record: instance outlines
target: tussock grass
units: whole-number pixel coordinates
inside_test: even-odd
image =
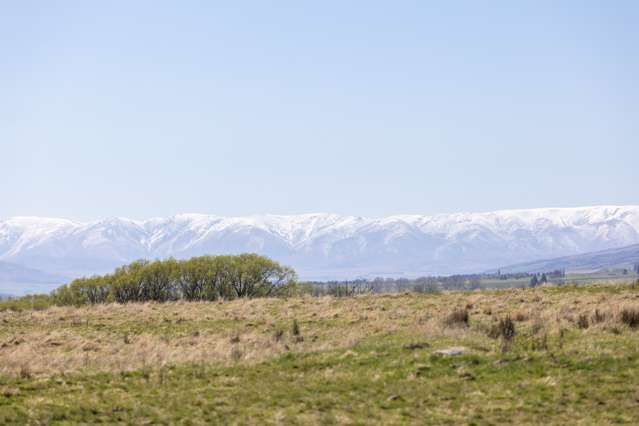
[[[445,318],[444,322],[446,326],[453,327],[467,327],[469,324],[469,313],[468,307],[463,309],[457,309],[453,311]]]
[[[511,341],[515,337],[516,333],[516,329],[515,324],[511,319],[510,315],[506,315],[506,316],[502,318],[496,323],[492,326],[488,333],[488,336],[495,339],[500,338],[506,341]]]
[[[581,314],[578,316],[577,323],[578,328],[582,329],[586,329],[589,328],[590,323],[587,314]]]
[[[624,308],[620,314],[620,318],[621,322],[632,328],[636,328],[639,327],[639,308]]]
[[[175,423],[191,418],[195,423],[310,424],[537,423],[562,424],[638,423],[637,401],[639,384],[639,367],[637,290],[630,287],[602,285],[583,287],[564,286],[482,292],[428,294],[369,295],[350,298],[308,297],[202,302],[150,303],[85,307],[50,307],[42,310],[0,311],[0,423],[106,422],[111,423]],[[463,348],[457,356],[435,356],[435,352],[449,348]],[[598,392],[585,392],[594,385]]]

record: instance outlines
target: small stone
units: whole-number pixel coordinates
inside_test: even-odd
[[[467,352],[467,349],[464,347],[450,347],[452,348],[448,348],[435,351],[434,354],[446,356],[456,356],[461,355]]]

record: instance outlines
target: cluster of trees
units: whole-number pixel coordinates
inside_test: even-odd
[[[634,272],[639,275],[639,263],[638,263],[634,265]]]
[[[514,280],[519,279],[526,278],[530,277],[532,281],[532,277],[538,275],[533,273],[526,272],[508,273],[502,274],[500,270],[498,270],[497,275],[493,276],[489,274],[485,275],[485,277],[490,278],[494,277],[503,280]],[[566,274],[565,269],[557,269],[552,271],[543,273],[546,275],[547,279],[550,278],[560,279],[565,278]]]
[[[496,275],[494,276],[487,274],[486,277],[495,278],[502,280],[514,280],[519,279],[526,278],[531,276],[531,274],[526,272],[506,273],[502,273],[501,270],[498,270]]]
[[[194,301],[210,301],[220,299],[248,298],[281,295],[292,289],[296,281],[296,275],[293,269],[283,266],[269,258],[253,254],[243,254],[235,256],[203,256],[180,261],[174,259],[151,261],[141,260],[116,269],[113,274],[78,279],[54,291],[52,296],[56,304],[63,305],[93,304],[115,302],[120,303],[154,301],[163,302],[179,300]]]
[[[547,283],[550,278],[554,284],[560,285],[565,283],[566,272],[565,269],[558,269],[552,271],[539,274],[530,274],[531,276],[530,282],[529,286],[532,288]]]
[[[538,277],[535,273],[532,277],[530,281],[530,287],[533,288],[546,283],[548,282],[547,274],[543,273]]]

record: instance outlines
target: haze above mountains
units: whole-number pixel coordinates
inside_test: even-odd
[[[639,206],[600,206],[580,208],[557,208],[435,215],[431,216],[401,215],[377,219],[329,214],[312,214],[289,216],[266,215],[242,217],[223,217],[195,214],[186,214],[140,221],[118,218],[83,223],[62,219],[31,217],[17,217],[0,220],[0,251],[2,290],[6,292],[10,276],[17,277],[16,268],[23,268],[30,273],[35,283],[54,281],[52,285],[80,276],[109,272],[116,267],[139,258],[187,258],[198,255],[254,252],[266,255],[295,268],[302,279],[320,280],[383,276],[413,276],[480,272],[509,265],[622,247],[639,243]],[[14,275],[7,275],[8,263]]]

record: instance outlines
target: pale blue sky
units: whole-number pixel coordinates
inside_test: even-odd
[[[7,1],[0,4],[0,217],[19,215],[60,216],[81,219],[121,216],[140,218],[190,212],[221,214],[332,212],[370,216],[556,206],[639,203],[639,1],[488,1],[285,2],[133,1]]]

